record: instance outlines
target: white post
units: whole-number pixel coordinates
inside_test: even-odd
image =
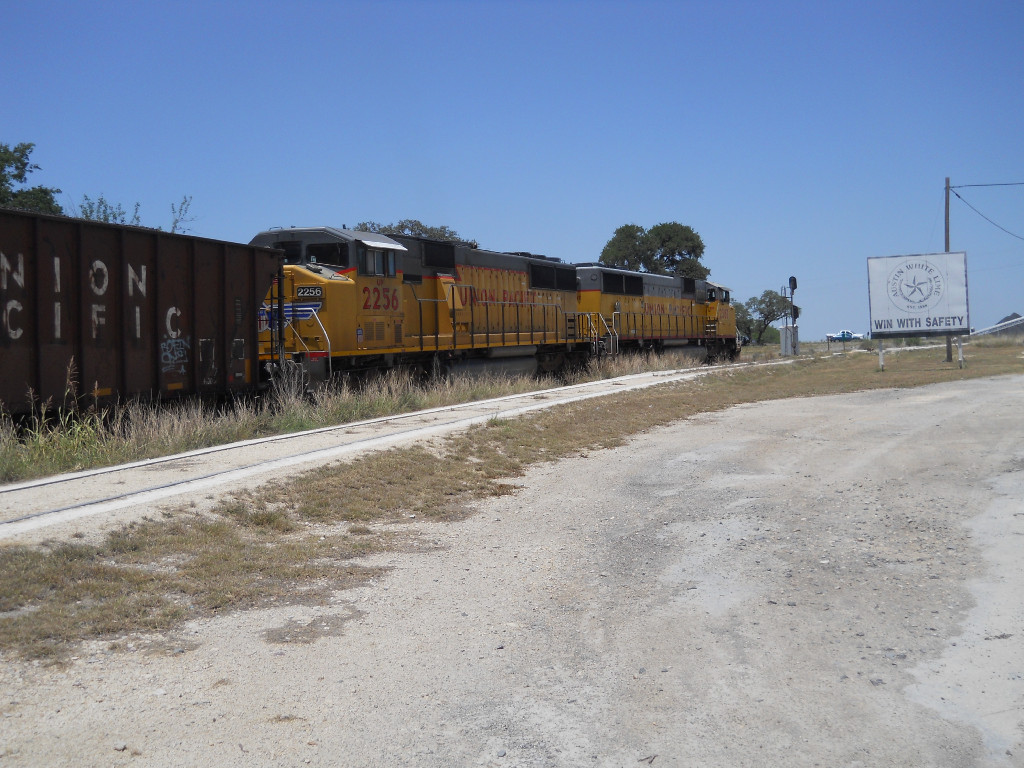
[[[883,343],[882,339],[878,339],[879,369],[884,372],[884,360]]]
[[[957,339],[958,359],[959,367],[961,370],[964,366],[964,359],[962,343],[962,337],[958,336]]]

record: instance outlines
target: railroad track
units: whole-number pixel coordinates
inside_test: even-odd
[[[499,418],[509,418],[550,407],[671,382],[698,378],[733,366],[720,366],[637,374],[367,420],[284,435],[255,439],[158,458],[33,480],[0,487],[0,539],[8,539],[54,525],[136,507],[140,515],[152,513],[154,506],[169,502],[179,503],[184,495],[215,494],[263,478],[269,481],[328,461],[425,439]]]

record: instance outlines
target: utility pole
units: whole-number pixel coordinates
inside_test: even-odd
[[[945,183],[945,251],[947,254],[950,250],[950,220],[949,215],[950,193],[950,178],[946,176]]]
[[[950,253],[950,227],[949,214],[950,192],[950,178],[946,176],[945,183],[945,253]],[[946,334],[946,362],[952,363],[952,334]]]

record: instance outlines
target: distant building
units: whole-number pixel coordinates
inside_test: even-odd
[[[1024,335],[1024,317],[1017,313],[1012,313],[993,326],[973,332],[972,335]]]

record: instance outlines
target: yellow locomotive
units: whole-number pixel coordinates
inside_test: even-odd
[[[534,254],[486,251],[466,244],[326,227],[271,229],[257,235],[250,244],[283,250],[286,262],[260,313],[260,359],[287,359],[302,365],[313,379],[324,379],[335,373],[406,366],[431,371],[484,366],[524,372],[555,372],[622,348],[661,348],[675,344],[693,345],[712,355],[737,353],[735,321],[727,290],[709,283],[612,269],[598,265],[573,265]]]
[[[583,312],[597,313],[608,320],[620,349],[653,349],[659,351],[667,347],[688,346],[701,350],[709,359],[724,357],[734,360],[739,351],[734,311],[729,290],[718,284],[686,277],[633,272],[595,263],[576,265],[579,288],[578,309]]]

